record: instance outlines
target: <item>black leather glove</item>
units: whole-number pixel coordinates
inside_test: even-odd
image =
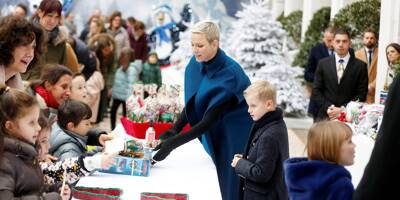
[[[170,129],[166,131],[159,136],[159,139],[163,141],[168,139],[174,136],[178,135],[178,133],[174,128],[170,128]]]
[[[153,157],[153,161],[158,162],[163,160],[169,155],[172,150],[174,150],[174,141],[171,137],[171,139],[166,140],[161,143],[155,147],[154,151],[158,151]]]

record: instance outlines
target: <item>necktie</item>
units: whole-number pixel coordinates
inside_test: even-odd
[[[329,50],[329,54],[330,56],[334,55],[334,50],[332,49]]]
[[[345,60],[341,59],[340,58],[337,72],[338,79],[338,83],[340,83],[342,77],[344,72],[344,61]]]
[[[370,67],[372,60],[372,53],[373,51],[372,50],[368,50],[369,57],[368,58],[368,67]]]

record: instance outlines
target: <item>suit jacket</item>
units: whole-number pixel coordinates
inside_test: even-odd
[[[368,86],[371,87],[371,92],[369,89],[366,102],[369,103],[374,103],[375,93],[376,80],[377,68],[378,52],[378,48],[375,48],[373,53],[373,57],[371,61],[371,65],[368,70]],[[362,48],[355,52],[355,57],[368,64],[367,55],[367,51],[366,53],[365,48]]]
[[[304,76],[305,80],[309,82],[313,82],[315,73],[319,60],[321,60],[321,59],[329,56],[328,48],[326,47],[324,43],[319,43],[311,49],[308,60],[308,62],[305,68]]]
[[[318,101],[320,108],[317,119],[320,120],[328,117],[326,112],[329,106],[333,105],[337,107],[344,106],[349,102],[353,100],[357,100],[363,102],[366,100],[368,89],[368,82],[367,65],[363,62],[351,55],[344,72],[340,84],[338,81],[335,58],[334,56],[326,58],[322,59],[319,63],[315,74],[315,78],[313,86],[313,96]]]
[[[326,47],[324,43],[319,43],[311,49],[309,56],[307,65],[306,65],[304,73],[304,77],[307,82],[309,82],[313,83],[316,69],[319,61],[321,59],[329,56],[328,48]],[[315,118],[318,114],[319,110],[318,102],[314,99],[313,99],[311,95],[308,108],[308,113],[313,114],[311,115]]]

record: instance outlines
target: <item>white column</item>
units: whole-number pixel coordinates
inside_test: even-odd
[[[376,87],[375,102],[379,102],[380,92],[383,88],[386,80],[386,75],[388,67],[387,59],[385,50],[387,45],[394,42],[399,43],[400,33],[400,16],[399,12],[400,8],[400,1],[396,0],[382,0],[381,3],[380,24],[379,37],[379,46],[377,72],[376,83]]]
[[[334,17],[339,11],[341,9],[348,5],[358,1],[361,1],[359,0],[332,0],[331,5],[331,17],[329,18],[333,19]]]
[[[289,15],[290,14],[295,11],[302,10],[303,8],[303,0],[284,0],[284,15],[285,17]]]
[[[273,0],[272,3],[272,14],[275,20],[283,11],[284,9],[284,0]]]
[[[314,13],[318,10],[323,7],[327,7],[331,5],[331,1],[329,0],[317,0],[319,1],[313,0],[304,0],[303,5],[303,12],[302,25],[302,29],[301,40],[304,41],[304,37],[309,25]]]

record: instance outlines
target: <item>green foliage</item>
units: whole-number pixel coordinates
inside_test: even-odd
[[[284,17],[283,13],[276,19],[281,23],[283,27],[289,34],[293,40],[296,44],[300,44],[301,36],[302,15],[302,14],[302,11],[295,11],[291,13],[286,17]]]
[[[317,43],[322,42],[323,33],[326,28],[328,27],[330,19],[330,7],[325,7],[320,9],[314,14],[309,26],[305,34],[305,38],[303,43],[301,43],[299,52],[296,56],[292,64],[294,66],[298,66],[303,67],[307,64],[308,55],[312,47],[316,45]]]
[[[356,49],[360,48],[362,46],[362,42],[363,32],[366,28],[370,27],[374,29],[378,33],[379,29],[380,15],[380,0],[364,0],[357,2],[353,3],[345,7],[338,12],[332,21],[332,26],[342,28],[349,32],[352,38],[353,48]]]

